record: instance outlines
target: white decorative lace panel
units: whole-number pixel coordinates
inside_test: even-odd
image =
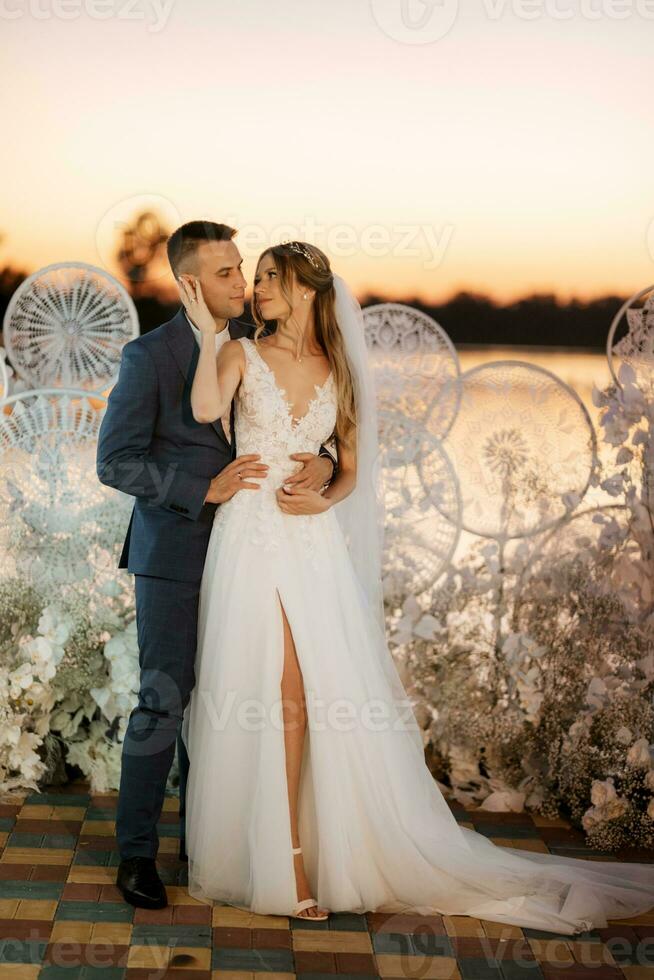
[[[278,549],[282,534],[294,531],[301,534],[308,554],[312,554],[311,524],[325,515],[293,515],[286,527],[275,496],[276,491],[290,475],[297,471],[300,462],[289,458],[291,454],[304,452],[317,453],[333,432],[337,413],[337,396],[334,376],[331,372],[323,385],[315,385],[315,395],[310,401],[305,414],[298,419],[294,418],[284,390],[279,387],[274,374],[258,352],[254,341],[248,338],[238,338],[244,349],[246,364],[244,375],[235,398],[235,430],[237,455],[259,453],[262,461],[270,467],[266,478],[247,478],[249,482],[259,482],[260,490],[241,490],[217,509],[215,523],[220,530],[233,515],[246,507],[248,511],[248,535],[251,542],[264,550]]]

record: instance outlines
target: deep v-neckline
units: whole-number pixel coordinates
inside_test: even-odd
[[[249,340],[253,350],[261,363],[270,376],[273,386],[278,393],[287,411],[290,422],[291,429],[294,431],[308,416],[324,390],[332,379],[333,373],[331,368],[326,379],[322,384],[314,383],[314,389],[316,394],[309,400],[306,411],[301,417],[293,416],[292,407],[288,400],[286,390],[279,385],[275,374],[272,368],[268,365],[259,352],[255,343],[251,338],[245,338]]]

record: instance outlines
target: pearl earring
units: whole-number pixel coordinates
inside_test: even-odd
[[[306,292],[303,295],[303,299],[306,300],[308,299],[308,296]]]

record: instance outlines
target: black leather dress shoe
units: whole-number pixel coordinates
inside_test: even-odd
[[[166,891],[157,871],[155,859],[139,856],[121,860],[117,874],[116,884],[126,901],[134,906],[143,908],[154,909],[165,908],[168,903]]]

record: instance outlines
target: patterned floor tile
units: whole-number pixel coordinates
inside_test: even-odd
[[[5,964],[33,964],[42,962],[48,943],[42,940],[35,939],[1,938],[0,943],[0,970],[2,970]]]
[[[651,968],[652,967],[627,965],[622,965],[621,968],[626,980],[652,980],[653,972]]]
[[[2,976],[8,980],[38,980],[39,976],[43,976],[43,971],[40,964],[16,964],[2,963]]]
[[[501,980],[502,976],[502,969],[499,963],[489,962],[486,958],[468,957],[461,957],[456,961],[461,974],[462,980]]]
[[[0,899],[25,898],[58,899],[63,888],[62,884],[58,882],[28,881],[8,881],[4,880],[0,882]]]
[[[14,939],[23,940],[49,940],[52,930],[52,923],[46,921],[34,920],[22,920],[13,919],[9,920],[0,920],[0,938],[8,940]]]
[[[414,957],[405,957],[392,954],[381,954],[375,957],[378,975],[385,978],[398,978],[403,977],[430,980],[459,980],[462,976],[456,961],[452,958],[440,957],[422,960],[416,963]]]
[[[293,949],[298,950],[340,952],[372,953],[373,949],[369,933],[328,931],[322,930],[293,930]]]
[[[107,922],[131,922],[135,911],[131,905],[114,903],[75,901],[66,901],[59,904],[56,915],[57,920],[63,919],[76,921]]]
[[[263,972],[289,972],[294,973],[293,956],[291,950],[233,949],[213,949],[212,967],[216,969],[243,970],[249,970]]]
[[[50,920],[54,918],[57,907],[57,901],[50,899],[19,899],[14,918],[19,919],[27,919]]]
[[[133,945],[166,944],[173,936],[175,945],[209,947],[211,943],[211,926],[175,924],[174,928],[169,925],[135,924],[132,927],[132,941]]]
[[[0,797],[0,980],[189,980],[329,980],[401,980],[654,980],[654,911],[573,937],[462,916],[338,912],[322,923],[290,917],[260,915],[220,903],[212,905],[193,899],[186,888],[188,866],[178,860],[178,798],[167,794],[157,828],[160,840],[158,865],[170,904],[162,910],[136,909],[125,903],[115,881],[120,859],[115,834],[117,793],[91,794],[83,782],[57,791]],[[523,814],[470,811],[451,805],[456,820],[500,844],[526,850],[603,860],[617,858],[586,849],[583,835],[565,821]],[[652,856],[629,850],[620,853],[620,860],[652,861]]]
[[[336,955],[332,952],[324,951],[295,950],[295,969],[298,974],[312,975],[319,973],[332,975],[337,972]],[[370,955],[368,954],[358,954],[361,955]]]
[[[373,938],[373,946],[376,953],[390,953],[402,955],[435,956],[443,956],[454,957],[454,952],[452,942],[448,936],[435,936],[424,933],[409,935],[402,933],[395,933],[379,932]]]
[[[500,964],[502,974],[505,980],[543,980],[543,973],[539,963],[537,961],[521,964],[510,961],[501,961]]]
[[[17,847],[7,846],[3,851],[0,862],[15,864],[35,864],[44,863],[56,865],[66,865],[70,863],[74,853],[72,848],[47,848]]]
[[[447,934],[451,936],[474,936],[483,937],[485,933],[482,921],[471,916],[444,916],[443,919]]]
[[[536,959],[541,962],[545,962],[555,964],[573,964],[575,959],[568,940],[564,938],[537,938],[529,937],[527,941]]]

